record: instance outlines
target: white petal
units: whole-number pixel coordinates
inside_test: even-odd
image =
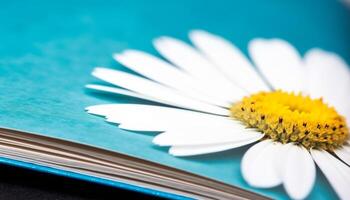
[[[233,84],[214,66],[197,51],[193,48],[181,41],[172,38],[166,37],[162,37],[154,41],[155,48],[159,51],[159,53],[171,62],[199,80],[203,84],[216,94],[226,98],[232,101],[240,100],[246,93],[244,90]]]
[[[318,49],[313,49],[308,52],[305,57],[305,62],[307,67],[308,87],[308,91],[311,96],[315,98],[323,97],[325,101],[336,108],[338,112],[345,116],[347,119],[348,126],[350,123],[350,73],[349,67],[342,58],[337,55],[333,53],[326,52],[322,50]]]
[[[174,155],[182,156],[189,155],[194,155],[221,151],[245,145],[256,141],[262,138],[263,134],[257,132],[250,129],[244,129],[242,125],[228,117],[219,116],[172,108],[157,106],[130,104],[111,104],[109,105],[101,105],[88,107],[87,110],[89,113],[106,116],[108,121],[116,123],[120,123],[120,127],[130,130],[143,131],[167,131],[174,140],[173,144],[187,144],[189,145],[173,146],[169,151]],[[160,138],[155,143],[164,145],[168,139]],[[237,135],[234,135],[237,128],[245,132],[243,133],[237,132]],[[187,138],[184,137],[186,132]]]
[[[304,91],[305,71],[300,56],[295,48],[285,41],[278,39],[272,39],[268,40],[262,39],[255,39],[249,43],[249,52],[254,62],[261,72],[266,78],[268,82],[272,85],[274,89],[282,89],[286,91],[295,91],[297,92]]]
[[[237,127],[235,122],[228,117],[219,116],[191,111],[181,109],[158,106],[135,104],[109,104],[105,105],[97,105],[86,108],[89,113],[99,115],[105,116],[109,122],[121,124],[120,127],[130,130],[141,131],[156,131],[185,130],[191,130],[191,127],[218,127],[223,126],[228,127],[231,123],[233,127]]]
[[[169,149],[169,153],[175,156],[191,156],[196,155],[205,154],[223,151],[240,147],[258,141],[263,135],[261,134],[260,136],[255,138],[249,139],[243,141],[226,143],[219,144],[205,145],[201,145],[181,146],[173,146]]]
[[[227,106],[229,102],[225,102],[225,100],[215,97],[209,92],[205,86],[199,84],[192,78],[185,73],[174,66],[168,63],[149,54],[140,51],[134,50],[128,50],[120,54],[115,54],[114,57],[116,60],[125,66],[138,73],[156,81],[174,88],[180,91],[184,94],[193,98],[197,99],[211,103],[221,106]]]
[[[311,191],[313,187],[316,175],[316,170],[314,162],[309,152],[305,148],[294,145],[290,145],[290,146],[285,154],[286,158],[282,175],[283,184],[285,189],[289,195],[293,199],[302,199],[306,198]]]
[[[232,121],[231,125],[227,124],[225,127],[219,126],[212,126],[210,125],[205,127],[201,126],[193,125],[185,130],[179,130],[167,131],[156,136],[153,141],[156,144],[162,146],[178,146],[195,145],[214,144],[230,142],[236,142],[243,141],[255,138],[261,138],[263,134],[254,130],[247,129],[242,125],[234,124]]]
[[[108,82],[133,91],[151,98],[156,99],[160,102],[171,105],[191,109],[211,113],[222,115],[228,115],[228,110],[222,108],[217,106],[212,105],[189,98],[179,94],[174,90],[166,87],[159,84],[143,78],[134,75],[119,71],[105,68],[96,68],[92,74],[96,77]]]
[[[341,148],[340,149],[336,149],[334,152],[340,159],[349,165],[350,165],[350,145],[348,144],[346,145],[345,145]]]
[[[236,83],[241,87],[252,93],[260,91],[269,91],[270,89],[257,72],[252,65],[239,49],[231,43],[223,38],[209,33],[205,31],[195,30],[190,33],[191,40],[195,45],[198,48],[217,66],[221,69],[223,73],[229,77],[232,81]]]
[[[350,192],[349,188],[350,182],[350,170],[349,166],[346,165],[327,152],[322,150],[311,150],[311,154],[313,158],[332,186],[340,198],[341,199],[350,199]]]
[[[86,89],[87,88],[100,91],[112,93],[128,96],[136,98],[138,98],[151,101],[158,102],[159,102],[159,100],[143,95],[127,90],[119,88],[107,86],[101,85],[90,84],[86,85]]]
[[[247,181],[249,185],[256,187],[264,188],[268,188],[276,186],[282,183],[281,175],[280,177],[279,173],[280,169],[278,169],[278,165],[280,156],[280,152],[282,144],[277,142],[273,142],[270,140],[265,140],[258,143],[250,148],[244,155],[241,163],[241,167],[243,178]]]

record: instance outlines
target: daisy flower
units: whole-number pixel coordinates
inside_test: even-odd
[[[268,188],[282,184],[289,196],[294,199],[305,199],[312,189],[316,178],[316,164],[341,199],[350,199],[349,187],[350,183],[350,146],[348,142],[350,118],[350,74],[348,66],[338,55],[318,49],[311,49],[302,57],[293,46],[281,39],[254,39],[247,45],[251,62],[230,42],[220,37],[204,31],[196,30],[190,32],[189,36],[193,46],[176,39],[162,36],[154,41],[155,48],[164,59],[136,50],[127,50],[114,56],[115,60],[136,73],[131,73],[105,68],[96,68],[92,75],[117,87],[98,85],[87,85],[88,88],[134,97],[162,104],[157,105],[137,104],[113,104],[92,106],[87,108],[88,113],[105,116],[109,122],[118,123],[120,128],[135,131],[150,131],[161,132],[153,139],[154,145],[169,146],[169,153],[175,156],[187,156],[211,153],[232,149],[246,145],[252,145],[244,155],[241,164],[241,172],[246,182],[253,187]]]

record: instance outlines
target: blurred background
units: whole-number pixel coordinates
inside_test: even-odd
[[[173,36],[188,41],[187,36],[188,31],[192,29],[203,29],[225,37],[233,42],[246,53],[248,41],[256,37],[263,37],[268,38],[277,37],[285,39],[294,44],[302,54],[307,50],[314,47],[318,47],[338,53],[350,64],[350,2],[345,0],[291,0],[287,1],[271,0],[247,0],[243,1],[219,0],[154,0],[150,1],[132,0],[99,1],[95,0],[46,1],[36,0],[26,1],[0,1],[0,92],[2,84],[10,84],[18,91],[26,89],[21,85],[16,85],[16,82],[4,82],[1,78],[12,65],[21,65],[23,70],[16,72],[19,76],[28,73],[34,73],[38,76],[47,76],[48,72],[64,82],[64,76],[72,70],[78,70],[85,74],[80,77],[76,77],[80,87],[87,83],[90,72],[93,67],[98,65],[107,66],[115,65],[111,57],[112,53],[129,48],[134,48],[156,53],[151,44],[152,39],[164,35]],[[101,199],[114,198],[124,194],[137,198],[148,198],[139,194],[99,185],[6,166],[0,166],[0,199]],[[1,99],[5,95],[0,93]]]

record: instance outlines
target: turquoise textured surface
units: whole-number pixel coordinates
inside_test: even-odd
[[[83,88],[85,84],[99,82],[89,74],[95,66],[120,67],[111,57],[112,53],[121,51],[128,48],[140,49],[156,54],[151,44],[153,38],[163,35],[169,35],[188,41],[187,34],[190,29],[204,29],[223,36],[233,42],[246,53],[248,41],[256,37],[278,37],[290,41],[302,54],[310,48],[317,47],[338,53],[349,63],[350,59],[350,12],[340,1],[273,1],[224,1],[220,0],[212,1],[191,0],[167,1],[156,0],[152,1],[84,1],[80,0],[70,1],[41,1],[0,1],[0,126],[49,136],[99,147],[157,162],[205,176],[274,198],[288,199],[282,187],[267,189],[252,188],[245,183],[240,174],[240,160],[247,147],[214,154],[184,158],[177,158],[167,154],[167,149],[157,147],[152,144],[152,134],[143,134],[124,131],[98,117],[87,114],[83,109],[87,106],[106,103],[139,102],[136,100],[123,97],[93,93]],[[309,197],[311,199],[336,199],[335,193],[318,170],[317,183]]]

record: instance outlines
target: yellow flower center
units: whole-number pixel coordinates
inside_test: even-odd
[[[281,91],[275,91],[271,92],[260,92],[244,98],[239,102],[232,105],[230,109],[232,117],[244,123],[247,127],[256,128],[265,134],[265,137],[283,143],[293,142],[302,145],[308,149],[313,148],[318,148],[326,150],[332,150],[343,145],[348,137],[349,133],[346,123],[345,118],[337,113],[335,109],[324,103],[322,99],[312,99],[308,96],[304,96],[301,94],[289,93]]]

